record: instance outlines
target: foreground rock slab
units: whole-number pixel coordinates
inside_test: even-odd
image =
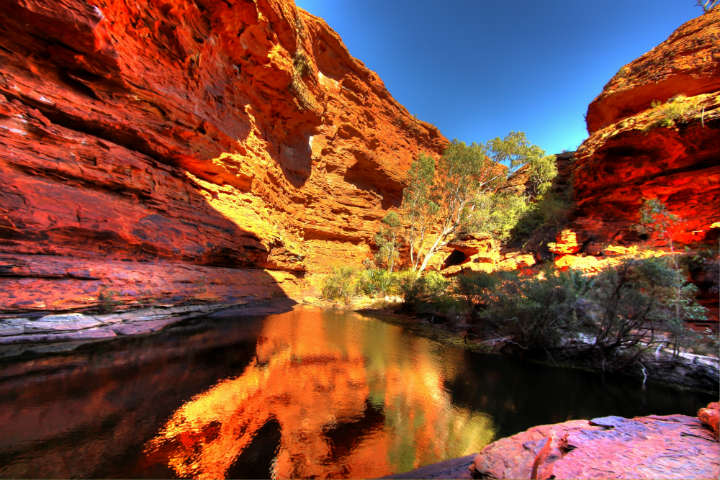
[[[131,310],[126,312],[92,315],[77,313],[44,316],[38,319],[22,318],[0,318],[0,359],[18,356],[25,353],[38,354],[73,350],[82,344],[125,336],[148,334],[188,319],[204,316],[234,306],[227,304],[206,304],[168,307],[155,307]]]
[[[720,415],[720,403],[713,402],[698,411],[698,418],[682,415],[636,417],[631,419],[615,416],[602,417],[589,420],[574,420],[557,424],[537,426],[512,436],[493,442],[476,455],[452,459],[388,477],[411,479],[447,478],[518,479],[638,479],[715,479],[720,477],[720,445],[718,434],[718,419]]]
[[[474,478],[525,478],[548,479],[633,478],[654,479],[661,478],[694,479],[717,478],[720,474],[720,445],[710,429],[696,418],[682,415],[637,417],[632,419],[612,416],[589,420],[576,420],[553,425],[538,426],[491,444],[479,453],[469,468]]]

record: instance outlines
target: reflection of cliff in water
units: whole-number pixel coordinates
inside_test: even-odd
[[[267,318],[257,344],[255,358],[239,377],[225,379],[180,407],[157,435],[146,444],[146,462],[168,464],[177,475],[185,477],[216,478],[241,475],[287,477],[374,477],[407,470],[432,462],[476,452],[494,438],[493,426],[488,416],[452,406],[443,384],[455,375],[454,362],[442,358],[437,345],[425,339],[409,337],[397,327],[345,314],[334,314],[317,310],[303,310]],[[268,445],[268,438],[276,438],[276,445]]]

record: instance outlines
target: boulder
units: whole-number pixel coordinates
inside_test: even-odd
[[[575,420],[553,425],[538,426],[521,433],[493,442],[476,456],[469,469],[475,478],[575,479],[610,478],[645,479],[670,478],[684,479],[717,478],[720,474],[720,444],[713,433],[696,418],[681,415],[651,416],[630,419],[614,416],[585,420]]]

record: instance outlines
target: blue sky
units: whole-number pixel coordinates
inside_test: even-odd
[[[508,1],[492,0],[296,0],[297,5],[322,18],[341,35],[351,54],[378,73],[393,96],[418,118],[436,125],[447,138],[481,142],[516,129],[526,132],[530,141],[539,145],[549,153],[575,149],[587,136],[584,117],[588,105],[601,91],[606,82],[624,65],[651,49],[686,21],[703,13],[693,0],[608,0],[588,1],[572,0]]]

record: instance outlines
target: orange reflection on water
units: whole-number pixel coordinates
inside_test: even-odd
[[[454,374],[435,350],[436,345],[426,339],[410,337],[397,327],[351,314],[335,314],[314,309],[300,309],[289,313],[267,317],[256,346],[256,357],[239,377],[226,379],[193,398],[177,410],[161,431],[146,444],[145,455],[148,462],[166,462],[179,477],[223,478],[238,457],[255,438],[257,431],[272,419],[280,425],[280,439],[271,474],[275,478],[299,478],[377,477],[477,451],[492,440],[494,432],[488,416],[452,406],[443,385],[447,376]]]

